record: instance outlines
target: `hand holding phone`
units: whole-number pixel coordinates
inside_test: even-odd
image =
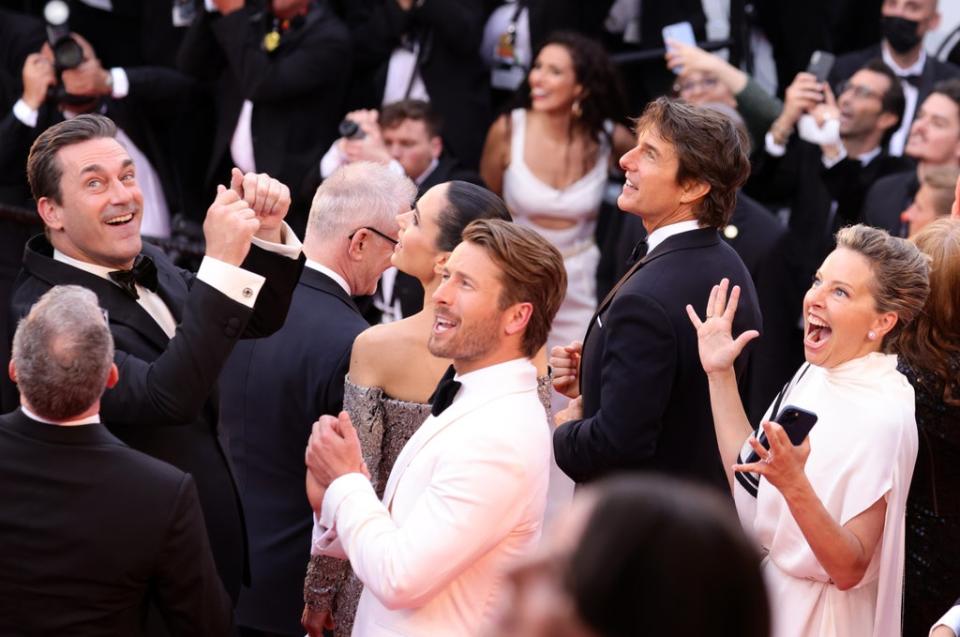
[[[790,405],[784,406],[773,421],[780,425],[785,430],[791,443],[795,446],[801,445],[817,421],[818,417],[815,413]],[[765,432],[761,430],[758,436],[758,442],[766,449],[770,448]],[[760,460],[759,455],[755,450],[745,459],[744,464],[754,463]]]
[[[668,51],[670,50],[668,40],[674,41],[692,46],[697,46],[696,39],[692,26],[689,22],[678,22],[680,23],[671,24],[663,27],[662,32],[664,43]],[[682,66],[678,66],[672,69],[675,74],[680,74],[684,71]]]

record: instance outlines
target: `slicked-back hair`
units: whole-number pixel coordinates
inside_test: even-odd
[[[730,221],[736,201],[736,194],[751,172],[747,151],[749,142],[745,133],[728,118],[714,110],[690,105],[671,98],[661,97],[648,105],[636,123],[636,131],[652,131],[673,146],[678,160],[676,182],[682,185],[696,180],[708,184],[710,189],[694,210],[694,215],[701,226],[721,228]]]
[[[62,176],[62,167],[57,157],[59,150],[68,146],[99,138],[115,138],[117,131],[115,123],[108,118],[97,114],[83,114],[56,124],[43,131],[34,142],[30,150],[27,161],[27,175],[32,194],[36,201],[46,196],[62,206],[62,194],[60,183]]]
[[[525,330],[522,341],[524,354],[532,358],[545,343],[553,320],[566,293],[567,279],[563,258],[555,247],[531,229],[498,219],[485,219],[472,222],[463,232],[463,241],[482,247],[499,268],[502,289],[499,300],[500,309],[504,310],[514,304],[528,302],[532,305],[533,311]]]
[[[900,80],[892,70],[885,64],[881,58],[874,58],[866,63],[860,70],[866,70],[885,76],[888,81],[888,87],[881,97],[881,111],[895,115],[898,121],[886,131],[881,143],[885,144],[889,142],[889,138],[899,129],[904,113],[906,103],[905,96]]]
[[[114,355],[113,339],[94,292],[79,286],[54,286],[40,298],[18,325],[13,341],[12,358],[16,369],[18,390],[38,416],[56,422],[67,421],[81,414],[92,406],[103,394]]]
[[[438,226],[439,230],[436,242],[437,249],[442,252],[450,252],[461,242],[464,229],[473,221],[479,219],[500,219],[506,221],[512,221],[510,213],[502,199],[497,195],[486,188],[464,181],[450,181],[448,185],[446,195],[447,203],[438,216]]]
[[[913,244],[904,239],[891,236],[887,231],[862,224],[842,228],[836,235],[838,248],[845,248],[861,254],[869,263],[873,274],[871,289],[875,302],[876,312],[895,312],[899,319],[893,329],[885,335],[883,343],[884,351],[889,351],[901,332],[922,309],[929,293],[929,259]]]
[[[379,114],[378,123],[381,129],[391,129],[402,124],[405,120],[422,121],[430,138],[439,137],[442,131],[442,118],[426,101],[413,99],[406,99],[391,103],[383,107]]]
[[[394,172],[385,166],[371,162],[354,162],[340,168],[324,180],[315,193],[310,210],[307,227],[307,237],[323,241],[340,236],[345,237],[358,228],[368,226],[382,230],[395,225],[395,216],[410,209],[416,196],[416,187],[410,179]]]

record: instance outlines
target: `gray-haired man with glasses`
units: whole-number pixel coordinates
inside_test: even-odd
[[[340,168],[323,182],[313,199],[303,245],[307,260],[284,327],[268,338],[243,342],[236,347],[222,375],[222,422],[229,435],[229,451],[237,471],[249,536],[252,584],[242,591],[236,614],[242,634],[303,635],[300,625],[304,571],[309,560],[312,523],[311,509],[305,493],[303,455],[313,423],[320,414],[339,413],[342,407],[344,382],[355,337],[368,326],[351,297],[373,293],[382,272],[389,266],[399,229],[395,216],[410,210],[417,191],[412,181],[376,163],[358,162]]]

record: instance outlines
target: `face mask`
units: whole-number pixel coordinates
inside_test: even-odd
[[[830,118],[824,121],[822,127],[817,125],[816,119],[811,114],[804,114],[798,121],[797,128],[799,137],[803,140],[820,146],[827,145],[835,145],[840,142],[839,127],[840,129],[839,120]]]
[[[915,48],[922,41],[922,36],[918,35],[919,27],[919,22],[900,17],[886,16],[881,17],[881,27],[883,36],[893,49],[897,52],[903,54]]]

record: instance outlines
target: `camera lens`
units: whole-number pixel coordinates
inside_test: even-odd
[[[341,137],[349,139],[362,139],[366,135],[356,122],[346,119],[339,124],[338,131]]]
[[[83,50],[76,40],[68,36],[58,41],[53,47],[53,51],[56,64],[60,69],[72,69],[78,67],[83,61]]]

